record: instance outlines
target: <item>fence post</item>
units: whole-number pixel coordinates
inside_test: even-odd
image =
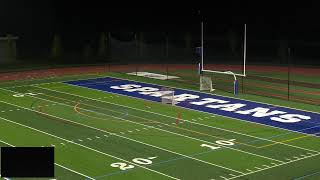
[[[137,75],[138,71],[138,65],[135,65],[135,68],[136,76],[138,76],[138,73]]]
[[[168,68],[168,64],[166,64],[166,77],[167,75],[166,80],[168,80],[168,73],[169,69]]]
[[[241,80],[241,84],[242,88],[241,86],[242,92],[243,95],[244,93],[244,77],[242,76],[241,78],[242,82]]]
[[[290,69],[291,71],[290,65],[291,67],[290,58],[290,48],[288,48],[288,52],[286,53],[288,53],[287,57],[288,67],[287,65],[288,69],[287,67],[288,75],[287,79],[288,81],[288,88],[287,86],[288,91],[287,98],[289,102],[290,98]]]

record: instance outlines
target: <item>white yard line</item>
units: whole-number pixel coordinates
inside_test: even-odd
[[[67,81],[72,81],[83,80],[87,80],[88,78],[92,79],[89,77],[85,77],[87,78],[81,78],[73,80],[67,80],[57,81],[45,83],[38,83],[30,84],[33,85],[37,85],[48,84],[59,83]],[[81,76],[91,76],[95,75],[96,77],[94,79],[98,78],[105,77],[105,75],[91,74],[85,74],[80,75],[70,75],[59,77],[61,78],[65,78]],[[24,80],[20,80],[14,82],[16,83],[21,81],[22,82],[34,81],[45,80],[50,80],[50,78],[38,78],[40,79]],[[31,85],[29,84],[28,85],[12,86],[7,86],[4,88],[10,88],[21,87],[30,86]],[[9,82],[3,82],[2,84],[12,83],[11,81]]]
[[[92,180],[96,180],[95,179],[91,177],[79,172],[66,167],[57,163],[53,163],[56,165],[62,168],[77,174]],[[3,143],[12,147],[16,147],[15,146],[6,142],[2,140],[0,140],[1,143]]]
[[[24,109],[42,114],[59,119],[70,122],[76,124],[92,129],[107,133],[111,135],[112,135],[125,139],[138,143],[148,146],[158,149],[175,154],[181,156],[197,161],[214,166],[218,167],[235,172],[242,174],[243,174],[242,172],[229,168],[212,163],[195,158],[169,150],[156,146],[149,144],[136,140],[123,136],[113,133],[97,128],[80,123],[74,121],[59,117],[49,114],[48,114],[23,107],[17,105],[2,101],[0,101],[0,102],[14,106]],[[65,105],[65,104],[63,105],[68,106],[70,105]],[[49,101],[51,100],[46,100]],[[32,95],[31,97],[33,97]],[[45,100],[44,98],[43,100]],[[94,112],[93,110],[92,112]],[[122,119],[121,117],[120,119]],[[125,120],[124,118],[123,120]],[[156,127],[155,129],[157,129]]]
[[[254,124],[258,124],[258,125],[270,127],[283,130],[292,132],[302,134],[313,137],[317,137],[317,136],[310,134],[297,131],[295,131],[283,128],[277,127],[271,125],[263,124],[251,121],[249,121],[232,117],[230,117],[222,115],[219,115],[215,114],[218,116],[225,117],[231,119],[235,119],[244,122]],[[102,92],[107,93],[104,91],[102,90],[88,88],[86,87],[69,84],[67,85],[72,86],[74,86],[75,87],[87,89],[88,89]],[[212,113],[202,111],[193,109],[186,107],[179,106],[179,108],[181,108],[195,111],[212,115]],[[141,98],[133,97],[134,96],[125,95],[121,94],[121,96],[124,96],[136,99],[142,100]],[[320,113],[305,110],[301,110],[301,111],[305,111],[319,114]],[[144,99],[143,100],[151,102],[153,102],[155,101]],[[114,94],[119,95],[116,93],[110,92],[106,92],[112,94]],[[285,108],[289,108],[293,109],[295,108],[287,107]],[[262,102],[258,102],[256,103],[260,103]],[[270,105],[272,104],[268,104],[266,105]],[[295,110],[299,110],[301,109],[297,109]],[[151,82],[150,84],[152,84]],[[30,86],[32,86],[31,84]],[[194,90],[193,92],[195,92]],[[205,94],[207,94],[206,92]],[[213,95],[212,93],[211,95]],[[274,106],[276,106],[275,104]],[[281,107],[280,105],[279,107]]]
[[[216,143],[211,142],[184,135],[177,133],[154,127],[153,128],[155,129],[180,136],[198,141],[216,145],[229,149],[251,155],[266,159],[273,160],[271,161],[283,162],[283,161],[260,155],[245,151],[227,146],[223,146]],[[90,110],[83,108],[78,108],[80,109],[95,113],[111,117],[129,122],[140,125],[145,126],[149,126],[139,123],[135,122],[115,116],[109,115],[91,110]],[[66,104],[50,100],[47,99],[34,96],[26,95],[27,96],[38,99],[44,100],[46,101],[55,103],[66,106],[73,107],[73,106]],[[76,124],[78,124],[89,127],[99,130],[100,129],[96,128],[79,123]],[[21,107],[7,102],[1,101],[0,102],[1,102],[15,106],[19,107]],[[28,109],[28,110],[40,113],[43,113],[31,109],[25,108],[23,109]],[[68,121],[75,123],[77,123],[73,121],[67,120]],[[6,90],[8,91],[17,92],[10,90]],[[52,115],[51,115],[53,117],[57,117]],[[120,137],[122,136],[118,135],[116,135]],[[45,114],[48,115],[50,114]],[[59,118],[62,119],[64,118]],[[137,140],[132,140],[135,141]],[[126,138],[125,136],[124,138]],[[141,143],[143,143],[142,141]],[[150,146],[152,146],[151,144]],[[194,159],[196,159],[195,157]]]
[[[217,129],[225,131],[230,132],[241,135],[253,138],[270,142],[280,144],[291,147],[308,151],[319,153],[318,151],[313,150],[297,146],[284,143],[263,138],[246,134],[234,131],[216,127],[207,125],[200,123],[195,122],[183,119],[180,119],[187,122],[188,122],[192,124],[196,124],[202,126],[208,127],[210,128]],[[35,87],[42,89],[60,93],[66,94],[92,100],[94,101],[103,102],[109,104],[120,106],[139,111],[141,111],[149,113],[154,114],[165,117],[173,119],[176,119],[176,117],[169,116],[162,114],[150,111],[140,109],[132,107],[114,103],[110,102],[103,101],[92,98],[82,96],[73,94],[50,89],[36,86]],[[315,137],[309,134],[305,134],[308,135],[311,137]],[[293,132],[298,133],[298,132],[293,131]],[[225,117],[227,116],[222,116]],[[271,127],[273,127],[272,125]],[[276,126],[275,128],[277,128]],[[281,127],[280,129],[282,129]]]
[[[10,122],[14,124],[19,125],[26,128],[39,132],[43,134],[45,134],[52,137],[65,141],[69,143],[71,143],[82,147],[106,156],[129,163],[147,170],[154,172],[158,174],[160,174],[164,176],[169,177],[169,178],[178,180],[178,178],[173,177],[163,173],[156,171],[140,165],[133,162],[128,161],[118,157],[108,154],[84,145],[80,144],[77,143],[63,138],[58,136],[54,135],[51,134],[26,125],[21,124],[10,120],[2,117],[0,117],[0,119],[4,120],[5,121]],[[25,108],[21,107],[21,108],[26,109],[28,108]],[[57,118],[59,117],[54,117]],[[60,117],[59,119],[61,119]]]
[[[211,142],[184,135],[177,133],[154,127],[153,128],[155,129],[180,136],[198,141],[207,143],[220,146],[225,148],[251,155],[266,159],[273,160],[271,161],[284,162],[273,158],[272,158],[256,154],[238,149],[227,146],[223,146],[216,143]],[[83,108],[78,108],[80,109],[95,113],[100,114],[106,116],[112,117],[117,119],[122,120],[136,124],[144,126],[149,126],[143,124],[131,121],[118,117],[101,113]],[[26,95],[33,98],[41,99],[47,101],[56,103],[62,105],[66,106],[73,107],[73,106],[66,104],[58,102],[57,102],[43,98],[41,98],[34,96],[32,96]],[[68,121],[85,126],[95,129],[100,130],[100,129],[82,124],[81,123],[77,123],[73,121],[67,120]],[[7,102],[1,101],[0,102],[1,102],[15,106],[19,107],[21,107]],[[31,109],[25,108],[23,108],[34,112],[43,113]],[[60,118],[52,115],[49,116]],[[127,138],[119,135],[116,136]],[[189,157],[192,158],[195,160],[197,158]],[[131,140],[136,141],[136,140],[131,139]],[[65,118],[61,118],[59,119],[63,119]],[[142,142],[141,142],[142,144],[144,143]],[[50,114],[45,114],[48,115]],[[152,146],[154,145],[149,145]]]
[[[308,110],[301,109],[285,106],[281,105],[277,105],[269,103],[261,102],[250,100],[243,99],[235,97],[220,95],[216,95],[209,93],[200,91],[202,92],[200,93],[211,95],[224,97],[228,98],[241,100],[246,101],[258,103],[263,104],[275,106],[289,108],[289,109],[293,109],[297,110],[310,112],[318,114],[320,114],[319,112],[316,112]],[[162,85],[148,82],[142,82],[135,80],[128,79],[115,77],[109,76],[104,76],[107,77],[118,79],[120,79],[128,81],[138,82],[139,83],[143,83],[161,86]],[[189,89],[186,89],[178,87],[176,87],[165,85],[167,87],[178,89],[190,91],[195,92],[200,92],[198,91],[193,90]]]
[[[314,154],[310,156],[308,156],[304,158],[293,160],[289,162],[286,162],[272,166],[272,167],[261,169],[262,170],[252,171],[252,172],[241,175],[235,176],[231,178],[228,179],[228,180],[237,178],[252,174],[256,174],[255,173],[270,169],[276,167],[277,167],[288,164],[298,161],[308,158],[320,155],[320,153],[316,154]]]

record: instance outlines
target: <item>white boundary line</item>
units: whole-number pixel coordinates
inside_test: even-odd
[[[228,180],[237,178],[252,174],[256,174],[255,173],[270,169],[276,167],[277,167],[288,164],[298,161],[309,158],[320,155],[320,153],[312,155],[311,155],[304,158],[302,158],[294,160],[287,162],[281,164],[275,165],[271,167],[259,170],[250,172],[251,173],[247,173],[243,175],[240,175],[229,178]]]
[[[296,160],[284,163],[285,164],[289,164],[289,163],[297,161],[311,157],[319,155],[320,154],[314,154],[316,155],[308,156],[305,158],[303,158]],[[232,179],[240,177],[251,174],[258,172],[259,171],[255,171],[255,172],[245,174],[245,175],[236,176],[232,178],[229,179]],[[277,166],[273,166],[269,168],[268,169],[279,166],[284,165],[282,164],[278,164]],[[261,171],[265,170],[267,169],[263,169]],[[103,100],[102,102],[104,102]]]
[[[14,124],[19,125],[26,128],[42,133],[55,138],[65,141],[69,143],[71,143],[82,147],[93,151],[115,159],[123,161],[128,163],[129,164],[133,164],[144,169],[151,171],[156,173],[170,178],[173,179],[180,180],[176,178],[165,174],[148,168],[140,165],[133,162],[128,161],[118,157],[108,154],[92,148],[86,146],[81,144],[79,144],[73,141],[68,140],[58,136],[54,135],[51,134],[26,125],[21,124],[10,120],[2,117],[0,117],[0,119]],[[30,109],[22,107],[20,107],[27,110],[31,110]],[[64,120],[64,119],[57,117],[54,118],[58,118]],[[52,116],[48,114],[47,114],[45,115]],[[36,110],[35,112],[37,112]],[[53,115],[52,117],[54,117]]]
[[[308,149],[301,147],[280,142],[275,141],[268,139],[262,138],[255,136],[250,135],[234,131],[216,127],[203,124],[199,123],[184,119],[180,119],[187,122],[188,122],[192,124],[196,124],[202,126],[208,127],[209,128],[218,129],[224,131],[230,132],[257,139],[262,140],[268,141],[274,143],[280,144],[291,147],[308,151],[317,152],[318,154],[318,151]],[[69,93],[62,91],[54,90],[37,86],[32,86],[35,87],[46,90],[60,93],[74,96],[82,98],[105,103],[123,107],[135,110],[149,113],[154,114],[165,117],[173,119],[177,119],[174,117],[173,117],[158,113],[141,109],[136,108],[119,104],[114,103],[100,100],[87,97]],[[111,111],[112,110],[106,109],[107,110]],[[72,101],[74,100],[69,100]],[[105,109],[104,107],[103,109]]]
[[[215,114],[213,115],[224,117],[231,119],[235,119],[240,121],[249,123],[256,124],[263,126],[266,126],[274,128],[279,129],[296,133],[301,134],[307,135],[311,137],[315,137],[319,138],[318,136],[301,132],[297,131],[290,130],[288,129],[282,128],[260,123],[255,122],[251,121],[248,121],[236,118],[226,116],[222,115]],[[124,96],[136,99],[143,100],[151,102],[155,102],[155,101],[139,98],[127,95],[120,94],[111,92],[107,92],[107,93],[123,96]],[[186,107],[179,106],[179,108],[187,109],[190,110],[195,111],[212,115],[214,113],[211,113],[203,111],[193,109]],[[86,87],[69,84],[66,85],[68,85],[82,88],[87,89],[98,91],[106,93],[106,92],[101,90],[88,88]],[[310,111],[306,111],[309,112],[310,112],[318,114],[318,113]],[[291,107],[287,107],[287,108],[291,109],[290,108]],[[143,82],[141,83],[145,83],[147,82]],[[269,104],[267,105],[271,105],[273,104]],[[278,107],[282,107],[284,106],[280,106]],[[295,110],[299,110],[301,109],[297,109]],[[291,108],[292,109],[294,109],[295,108]],[[136,82],[138,81],[133,81]],[[153,83],[148,83],[151,84]],[[192,91],[195,92],[197,91]],[[209,93],[204,93],[207,94]],[[232,97],[227,97],[230,98]],[[305,110],[300,110],[303,111]],[[170,87],[169,85],[168,87]],[[1,87],[0,89],[2,89]],[[212,93],[211,95],[213,95]],[[225,95],[224,97],[226,97]],[[254,102],[253,100],[252,102]],[[259,103],[258,101],[257,103]]]
[[[59,119],[83,126],[88,128],[103,132],[131,141],[138,143],[155,148],[164,151],[191,159],[197,161],[214,166],[228,170],[242,174],[244,174],[242,172],[229,168],[212,163],[195,158],[169,150],[159,147],[149,144],[136,140],[126,137],[113,133],[94,127],[80,123],[70,120],[56,116],[49,114],[41,112],[40,112],[27,108],[16,105],[0,100],[0,102],[4,103],[5,104],[10,104],[8,105],[19,107],[23,109],[35,112],[42,114]],[[93,111],[81,108],[78,109],[80,109],[93,112],[107,116],[113,117],[115,118],[122,119],[122,120],[134,123],[134,122],[124,119],[108,115],[107,115]],[[163,130],[153,127],[155,129],[162,131],[164,131],[178,135],[180,135],[179,134],[164,130]],[[66,106],[73,107],[73,106],[61,103],[55,102],[58,104],[60,104]],[[54,102],[49,100],[48,100],[40,98],[38,98],[47,101]],[[143,126],[147,126],[142,124],[137,123],[135,123]],[[214,144],[210,142],[206,142],[212,144]],[[152,126],[148,126],[146,127],[150,127]],[[185,135],[181,135],[179,136],[183,136]],[[273,161],[277,161],[279,160],[275,160]],[[193,138],[196,140],[198,139]],[[202,141],[205,142],[207,141]],[[258,156],[260,155],[255,155]],[[266,158],[268,157],[263,157]],[[281,162],[283,161],[278,161]]]
[[[67,81],[72,81],[83,80],[87,80],[88,78],[91,79],[92,77],[83,78],[80,76],[96,76],[95,80],[97,78],[105,77],[105,75],[93,74],[85,74],[81,75],[75,75],[65,76],[61,76],[58,78],[68,78],[68,77],[72,78],[74,76],[76,77],[79,76],[82,78],[71,80],[66,80],[58,81],[43,83],[37,83],[25,85],[15,86],[7,86],[2,88],[9,88],[9,89],[11,88],[22,87],[35,85],[50,84],[59,83]],[[45,80],[50,80],[50,78],[44,78],[46,79],[41,79],[25,80],[20,80],[23,81],[23,82],[26,81],[28,82],[28,81]],[[17,83],[17,81],[11,82],[13,81],[6,81],[8,82],[6,82],[1,83],[0,81],[0,85],[5,85],[7,83]]]
[[[268,157],[252,153],[234,148],[227,146],[218,145],[218,144],[203,140],[191,137],[165,130],[154,127],[151,128],[153,128],[162,131],[180,136],[198,141],[216,145],[224,147],[228,149],[232,149],[232,150],[241,152],[247,154],[274,161],[280,162],[282,163],[283,161],[278,160]],[[100,113],[95,111],[89,110],[82,108],[78,108],[81,109],[93,112],[99,114],[108,116],[126,121],[144,126],[151,127],[143,124],[127,120],[128,119],[125,119],[113,116],[104,114],[105,113]],[[79,123],[52,115],[48,114],[45,115],[47,115],[67,121],[84,126],[98,130],[109,133],[109,132],[90,126]],[[41,99],[47,101],[56,103],[62,105],[66,106],[73,107],[73,106],[66,104],[53,101],[47,99],[41,98],[34,96],[26,95],[33,98]],[[46,114],[41,112],[40,112],[9,103],[8,102],[0,101],[1,102],[25,109],[43,114]],[[141,143],[146,145],[153,146],[153,145],[148,144],[135,140],[125,137],[119,135],[115,135],[117,136],[137,142]],[[155,148],[162,149],[162,150],[170,152],[169,150],[163,149],[159,147],[155,146],[154,145]],[[195,160],[202,161],[202,160],[197,159],[192,157],[188,157]],[[212,164],[211,162],[211,165],[219,166],[220,165]],[[177,153],[172,151],[171,153]],[[234,171],[239,173],[238,171],[234,170]],[[207,162],[205,161],[203,161],[203,163]],[[8,90],[6,91],[10,91],[12,90]],[[179,154],[183,156],[185,155]]]
[[[205,94],[219,96],[228,98],[241,100],[245,101],[252,102],[269,105],[274,106],[282,107],[296,110],[309,112],[317,114],[320,114],[320,112],[310,111],[312,110],[300,109],[296,108],[287,106],[271,104],[272,103],[260,102],[252,100],[242,99],[241,98],[217,94],[213,94],[205,92],[196,91],[196,90],[182,88],[174,86],[158,84],[142,81],[133,80],[129,79],[111,76],[105,75],[98,75],[97,73],[96,77],[97,76],[96,78],[77,79],[73,80],[67,80],[68,81],[85,80],[93,80],[99,78],[103,78],[103,77],[107,78],[111,78],[124,80],[131,81],[135,82],[142,83],[150,84],[160,86],[164,86],[172,88],[190,91],[200,93],[198,92]],[[20,87],[29,86],[40,85],[57,83],[61,83],[66,82],[66,80],[63,81],[58,81],[46,83],[38,83],[27,85],[20,86],[16,86],[4,87],[5,88],[9,88]],[[90,75],[94,75],[96,74],[88,74]],[[115,94],[117,93],[112,93]],[[71,85],[70,83],[69,85]]]
[[[263,104],[275,106],[287,108],[296,110],[309,112],[317,114],[320,114],[320,112],[316,112],[308,110],[300,109],[286,106],[280,105],[271,104],[271,103],[260,102],[252,100],[248,100],[235,97],[227,96],[223,95],[213,94],[205,92],[196,91],[194,90],[182,88],[171,86],[158,84],[147,82],[143,82],[135,80],[128,79],[116,77],[110,76],[104,76],[109,78],[120,79],[130,81],[141,83],[143,83],[155,85],[160,86],[164,86],[177,89],[189,91],[206,94],[210,95],[226,97],[227,98],[236,99],[246,101],[258,103]],[[40,83],[39,85],[41,85]],[[69,85],[71,85],[70,83]]]
[[[95,179],[87,175],[85,175],[81,173],[66,167],[57,163],[54,163],[55,165],[67,170],[82,176],[92,180],[96,180]],[[0,139],[0,142],[10,146],[12,147],[16,147],[15,146],[4,141]],[[2,118],[1,116],[0,118]]]

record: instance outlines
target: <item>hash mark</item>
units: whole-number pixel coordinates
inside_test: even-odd
[[[141,131],[139,129],[135,129],[137,131]]]
[[[267,165],[261,165],[266,167],[269,168],[269,166]]]
[[[261,168],[257,167],[255,167],[256,169],[261,170]]]
[[[223,176],[220,176],[222,179],[227,180],[227,178]]]
[[[94,136],[98,139],[101,137],[98,136]]]
[[[252,172],[252,170],[248,169],[246,169],[247,171]]]
[[[78,139],[78,141],[82,142],[84,140]]]
[[[60,143],[62,145],[66,145],[64,143]]]
[[[129,133],[132,133],[133,131],[128,130]]]
[[[287,158],[286,159],[286,160],[291,161],[293,161],[291,159]]]
[[[87,138],[89,140],[93,140],[91,138]]]
[[[147,158],[151,160],[157,158],[157,156],[155,157],[149,157]]]
[[[143,129],[148,130],[147,128],[143,128]]]
[[[106,137],[108,137],[108,135],[103,135]]]

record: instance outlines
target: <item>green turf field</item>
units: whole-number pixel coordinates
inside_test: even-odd
[[[55,167],[56,179],[126,179],[135,180],[172,179],[195,180],[223,180],[230,179],[253,180],[320,179],[320,138],[312,136],[219,116],[146,101],[65,84],[61,82],[67,80],[85,79],[104,76],[111,76],[186,88],[194,89],[197,87],[188,85],[183,86],[176,82],[147,79],[140,77],[129,76],[122,73],[79,75],[24,81],[5,82],[0,84],[0,146],[55,146]],[[320,112],[319,106],[250,95],[238,95],[241,98],[313,111]],[[181,113],[181,120],[179,126],[175,125],[177,113]],[[228,92],[216,92],[231,96]]]

